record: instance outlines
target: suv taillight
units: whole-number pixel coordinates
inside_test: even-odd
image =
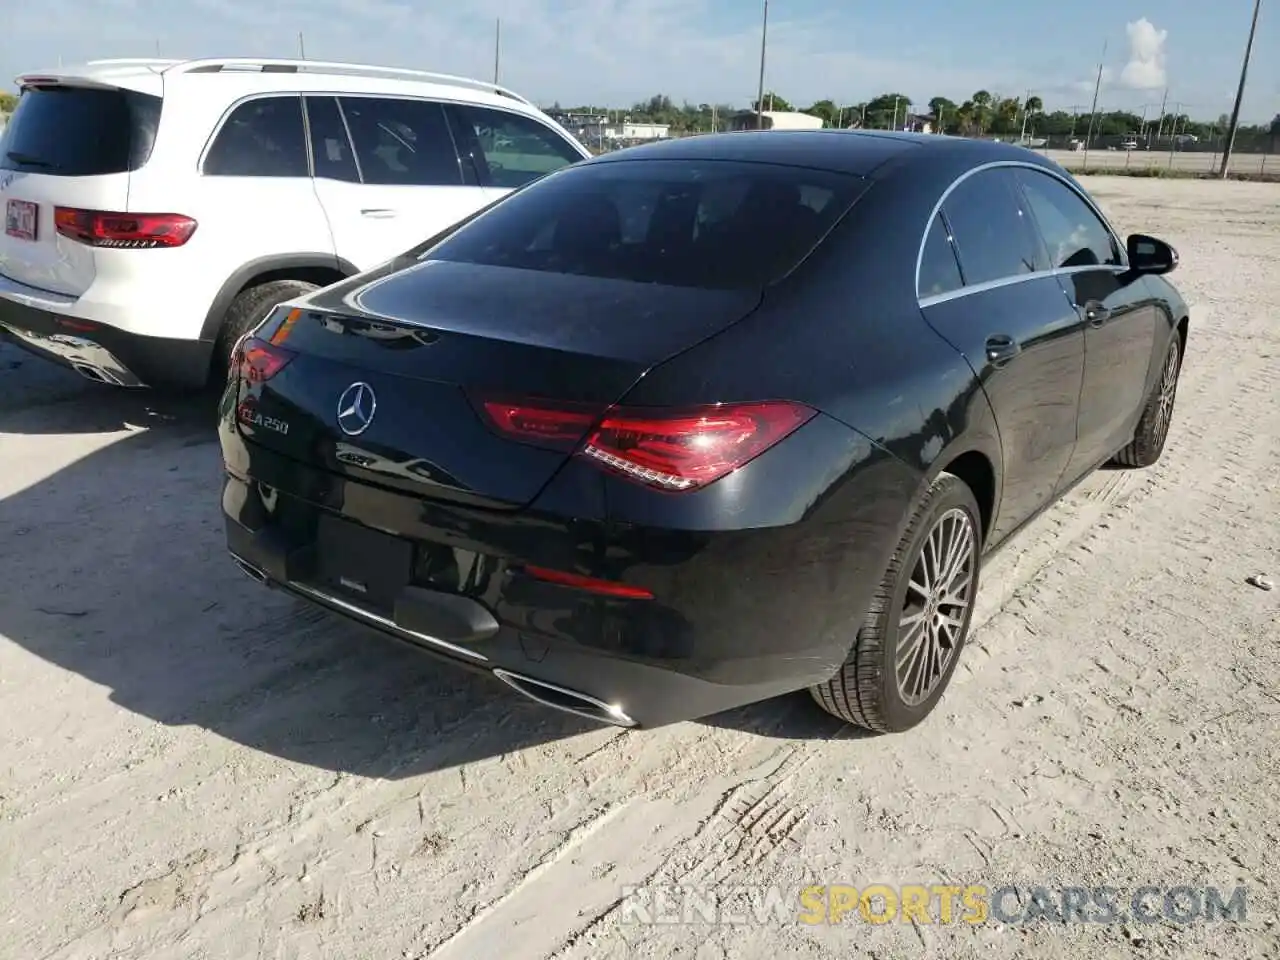
[[[488,400],[478,397],[475,403],[493,430],[510,439],[551,449],[570,450],[636,482],[662,490],[682,492],[701,488],[740,468],[809,421],[817,412],[803,405],[785,401],[718,404],[682,409],[612,407],[592,412],[581,406],[542,400]]]
[[[96,247],[144,249],[177,247],[186,243],[195,231],[198,222],[189,217],[177,214],[118,213],[62,207],[56,207],[54,214],[55,226],[58,233],[71,239]]]

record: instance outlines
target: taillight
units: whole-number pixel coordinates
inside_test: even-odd
[[[738,469],[808,421],[816,413],[811,408],[788,402],[766,402],[758,403],[719,405],[680,412],[610,410],[590,434],[580,453],[645,484],[664,489],[682,491],[704,486]]]
[[[271,379],[292,360],[295,354],[260,338],[250,336],[242,340],[235,352],[234,365],[240,378],[252,384],[262,383]]]
[[[191,217],[175,214],[118,213],[61,207],[55,207],[54,217],[56,229],[59,234],[92,246],[137,249],[180,247],[189,240],[198,225]]]
[[[705,486],[740,468],[813,418],[815,411],[805,405],[784,401],[720,404],[675,410],[612,407],[599,413],[547,401],[482,401],[480,405],[493,429],[510,439],[557,449],[567,449],[642,484],[669,491],[687,491]]]
[[[476,403],[495,430],[507,438],[536,446],[559,450],[571,451],[577,448],[593,424],[597,422],[605,411],[604,407],[543,400],[506,400],[480,399]]]

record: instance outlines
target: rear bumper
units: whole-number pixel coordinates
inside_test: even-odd
[[[6,297],[0,292],[0,335],[31,352],[79,372],[88,378],[123,387],[200,387],[206,384],[213,344],[202,341],[188,341],[133,334],[105,324],[42,310]]]
[[[613,717],[594,711],[595,720],[646,727],[701,717],[810,686],[828,679],[843,664],[899,532],[899,510],[887,495],[905,476],[895,461],[873,466],[829,497],[823,508],[790,525],[715,532],[672,531],[557,517],[534,508],[511,513],[442,505],[328,474],[233,437],[224,423],[223,442],[228,468],[222,497],[229,551],[252,575],[461,666],[492,673],[536,700],[571,710],[561,691],[615,710]],[[376,604],[319,578],[317,527],[322,516],[344,518],[369,528],[395,531],[422,551],[444,554],[456,580],[445,590],[425,575]],[[525,576],[526,563],[647,587],[654,599],[607,597]],[[539,502],[555,497],[556,478]]]

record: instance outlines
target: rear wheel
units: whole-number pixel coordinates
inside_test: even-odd
[[[232,352],[241,337],[261,323],[275,307],[280,304],[318,289],[317,284],[290,278],[265,282],[245,289],[236,296],[227,310],[214,351],[214,361],[217,365],[213,371],[215,381],[220,383],[229,368]]]
[[[1181,337],[1174,336],[1168,348],[1160,376],[1146,402],[1132,440],[1112,457],[1112,463],[1124,467],[1140,468],[1154,465],[1162,454],[1169,433],[1180,371],[1181,353]]]
[[[918,503],[859,630],[848,660],[831,679],[810,689],[814,697],[825,710],[853,724],[877,732],[901,732],[916,726],[932,712],[950,681],[969,630],[978,584],[982,533],[978,504],[966,483],[945,472],[936,479]]]

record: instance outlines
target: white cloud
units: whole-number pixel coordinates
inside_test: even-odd
[[[1121,85],[1136,90],[1152,90],[1164,87],[1167,83],[1165,47],[1168,31],[1157,29],[1146,17],[1129,23],[1126,27],[1130,47],[1129,58],[1121,73]]]

